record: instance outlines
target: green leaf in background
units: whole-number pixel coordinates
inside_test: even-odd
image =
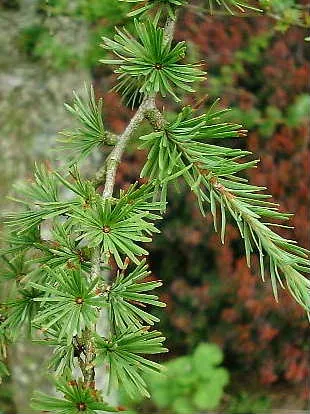
[[[3,378],[7,376],[9,376],[9,371],[7,367],[4,362],[3,363],[0,359],[0,385],[2,381],[2,377]]]
[[[309,120],[310,112],[310,95],[308,94],[302,94],[297,96],[295,102],[288,108],[286,121],[289,126],[293,127],[297,127],[304,122],[306,122]]]
[[[201,383],[198,388],[193,397],[193,401],[196,408],[200,410],[207,410],[216,409],[218,406],[222,397],[223,393],[221,386],[214,381],[214,383],[209,382],[207,383]]]
[[[172,409],[174,410],[176,414],[186,414],[194,412],[195,408],[194,407],[191,403],[189,398],[185,397],[179,397],[177,398],[176,398],[172,405]]]
[[[182,356],[178,358],[173,359],[166,364],[168,371],[172,374],[170,380],[174,375],[177,386],[184,387],[184,388],[191,387],[197,380],[197,373],[193,367],[192,360],[192,356],[191,355],[187,356]]]
[[[217,345],[208,343],[204,343],[199,345],[198,346],[193,354],[192,361],[195,369],[199,374],[202,378],[211,379],[210,377],[213,373],[215,367],[223,362],[223,354],[221,350]]]
[[[229,375],[227,370],[218,366],[223,361],[223,355],[221,350],[217,345],[209,343],[200,343],[192,354],[173,359],[165,364],[166,372],[164,377],[154,374],[148,375],[146,378],[150,386],[152,398],[156,406],[162,409],[169,409],[177,413],[193,413],[199,410],[217,409],[224,392],[224,387],[229,383]]]
[[[303,26],[303,10],[302,5],[297,2],[293,0],[260,0],[261,5],[270,15],[276,19],[276,24],[275,28],[280,31],[284,32],[290,27],[295,25],[298,26]]]
[[[162,409],[168,407],[171,402],[171,399],[166,390],[169,385],[167,381],[165,384],[165,388],[161,385],[156,388],[156,387],[152,388],[152,399],[158,408]],[[152,381],[153,381],[155,376],[153,376],[151,380]],[[151,385],[152,387],[152,382]]]
[[[213,372],[212,379],[211,377],[212,382],[217,384],[220,386],[225,387],[229,382],[230,376],[229,378],[229,373],[225,368],[219,367]]]
[[[253,414],[271,412],[271,402],[270,398],[264,396],[258,395],[259,396],[254,395],[250,395],[249,393],[243,391],[236,396],[232,397],[229,403],[228,412],[232,414]]]

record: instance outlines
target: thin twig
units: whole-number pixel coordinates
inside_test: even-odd
[[[114,188],[117,169],[120,162],[126,146],[128,141],[133,134],[136,129],[137,129],[144,119],[145,113],[150,108],[154,107],[154,97],[146,96],[135,114],[129,123],[125,130],[119,138],[114,148],[109,156],[107,161],[106,172],[106,180],[104,189],[102,195],[104,199],[112,197]]]
[[[152,109],[156,108],[155,97],[146,95],[142,102],[137,111],[131,120],[123,133],[119,138],[107,161],[106,172],[106,180],[104,189],[102,195],[103,199],[112,197],[114,188],[117,169],[128,141],[135,131],[143,121],[147,112]],[[168,18],[165,27],[165,43],[171,43],[174,35],[175,28],[176,22],[176,18],[174,19]]]
[[[232,15],[230,12],[223,10],[213,10],[211,14],[212,16],[229,17],[248,18],[257,17],[259,12],[260,13],[264,12],[265,16],[269,17],[277,21],[285,21],[285,17],[271,12],[257,9],[259,10],[255,11],[247,11],[243,13],[235,12]],[[203,7],[196,5],[189,4],[185,7],[192,10],[196,15],[203,17],[211,12]],[[309,28],[309,24],[305,22],[306,23],[299,21],[295,21],[291,26],[299,27],[304,29]],[[302,6],[298,7],[302,9]]]

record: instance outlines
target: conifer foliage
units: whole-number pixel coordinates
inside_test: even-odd
[[[160,372],[162,367],[148,356],[168,351],[163,344],[165,338],[152,327],[159,319],[152,314],[152,308],[165,306],[154,292],[163,282],[150,279],[145,257],[148,253],[145,244],[151,242],[153,234],[160,232],[156,226],[165,211],[170,184],[185,183],[195,195],[202,214],[212,211],[215,228],[224,244],[227,218],[234,220],[244,241],[246,261],[251,265],[252,253],[256,252],[259,258],[262,280],[269,273],[276,300],[278,300],[278,288],[287,286],[296,300],[310,312],[310,282],[305,274],[309,272],[309,252],[271,230],[291,215],[278,211],[278,205],[270,201],[263,188],[249,184],[242,172],[257,165],[249,152],[224,145],[225,140],[245,136],[247,131],[238,124],[224,122],[225,110],[219,109],[217,102],[203,115],[191,107],[182,107],[174,119],[166,117],[156,105],[156,95],[171,96],[178,102],[181,91],[194,92],[194,85],[206,76],[199,64],[185,63],[186,43],[172,43],[178,12],[188,2],[180,0],[126,1],[137,4],[128,16],[139,16],[134,22],[135,34],[118,28],[114,40],[103,38],[103,46],[116,56],[102,62],[117,66],[118,80],[117,89],[131,100],[141,95],[141,104],[124,132],[118,136],[106,130],[102,116],[103,101],[96,99],[92,87],[87,88],[85,99],[74,93],[73,105],[65,105],[80,126],[62,132],[60,150],[65,150],[67,174],[43,165],[36,165],[32,182],[16,186],[14,199],[20,206],[19,211],[6,214],[5,220],[9,233],[7,247],[2,250],[3,268],[0,282],[13,284],[10,295],[1,306],[0,323],[0,376],[9,374],[5,365],[7,345],[24,335],[53,348],[49,369],[63,398],[55,398],[36,392],[32,402],[33,409],[62,414],[109,412],[116,412],[119,408],[109,406],[103,397],[113,385],[121,384],[130,396],[150,396],[143,376],[151,371]],[[148,123],[153,132],[139,136],[140,147],[149,153],[140,175],[147,184],[135,184],[115,195],[114,188],[116,172],[127,142],[143,121]],[[79,162],[100,146],[113,145],[103,167],[93,180],[86,180],[80,170]],[[217,5],[242,9],[251,6],[244,1],[222,0]],[[109,375],[109,389],[96,390],[96,381],[99,375]],[[104,310],[109,328],[104,333],[97,330]]]
[[[120,74],[118,80],[120,81],[116,89],[119,90],[125,94],[134,89],[141,93],[151,95],[158,93],[165,97],[167,94],[171,94],[176,101],[180,101],[175,92],[176,87],[189,92],[194,92],[192,84],[202,79],[205,74],[200,68],[198,64],[181,64],[180,61],[184,58],[186,50],[186,46],[185,42],[180,42],[176,46],[172,47],[165,37],[165,30],[149,20],[142,22],[135,20],[135,28],[138,36],[138,40],[132,35],[126,31],[117,30],[114,40],[103,38],[104,42],[102,46],[107,49],[112,51],[117,55],[119,59],[105,59],[100,61],[103,63],[117,65],[120,67],[114,71]]]

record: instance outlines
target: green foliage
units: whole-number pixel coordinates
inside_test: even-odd
[[[158,363],[148,360],[140,355],[151,355],[169,351],[161,345],[165,339],[160,332],[154,331],[147,332],[142,329],[132,332],[129,330],[124,332],[109,339],[102,338],[98,336],[95,341],[97,357],[95,363],[99,365],[109,363],[110,382],[122,382],[127,392],[134,397],[138,391],[143,396],[150,397],[146,388],[146,384],[141,374],[143,373],[147,374],[151,372],[161,372],[162,368]]]
[[[69,170],[69,174],[73,180],[70,181],[57,172],[53,172],[58,179],[64,186],[68,190],[69,190],[72,195],[76,196],[76,200],[72,200],[74,205],[82,206],[84,208],[88,208],[88,206],[95,202],[97,194],[96,190],[91,182],[81,177],[80,173],[76,165],[75,165]]]
[[[86,386],[82,382],[73,380],[71,381],[60,380],[56,383],[56,387],[59,392],[63,394],[63,399],[48,396],[40,392],[35,392],[31,405],[33,409],[38,410],[50,411],[61,414],[78,414],[79,412],[83,412],[87,414],[97,414],[97,412],[105,411],[110,412],[116,412],[117,410],[102,400],[98,391]]]
[[[50,203],[57,202],[58,198],[58,189],[56,177],[50,173],[51,172],[46,165],[40,165],[36,164],[34,170],[34,181],[26,184],[23,183],[15,186],[15,190],[18,194],[22,195],[26,199],[16,199],[16,201],[29,205],[33,203]]]
[[[213,111],[212,107],[209,112],[204,115],[191,118],[193,111],[190,107],[185,107],[175,120],[166,124],[162,130],[154,132],[140,138],[143,142],[140,146],[141,149],[148,149],[148,158],[141,172],[141,177],[148,177],[161,187],[162,191],[161,199],[166,200],[167,186],[168,182],[174,180],[182,175],[187,183],[197,196],[201,207],[203,201],[207,199],[203,191],[201,191],[200,186],[205,180],[199,171],[201,159],[208,157],[211,169],[222,154],[228,157],[234,158],[248,153],[242,151],[223,148],[219,150],[217,146],[199,142],[199,140],[215,139],[237,137],[244,134],[245,131],[241,129],[240,125],[224,123],[219,121],[219,118],[224,111]],[[231,173],[231,168],[236,168],[238,164],[233,161],[229,164],[226,159],[225,162],[217,167],[224,169],[223,172]]]
[[[148,253],[139,243],[151,240],[150,236],[158,231],[152,222],[160,218],[158,211],[163,210],[165,203],[154,201],[154,189],[152,185],[131,185],[127,191],[121,191],[119,198],[102,199],[91,182],[83,179],[75,165],[70,171],[70,178],[65,178],[59,173],[42,166],[35,166],[35,181],[15,187],[19,194],[18,201],[25,210],[9,216],[9,225],[17,230],[9,236],[9,247],[4,251],[3,259],[6,265],[2,273],[2,281],[13,280],[17,287],[17,293],[3,305],[4,319],[1,325],[1,336],[8,332],[12,340],[19,338],[25,326],[34,341],[54,347],[53,354],[48,363],[49,370],[61,376],[69,375],[79,363],[85,373],[88,365],[86,347],[87,340],[94,341],[88,329],[96,324],[102,308],[107,308],[114,334],[113,341],[125,349],[135,346],[132,351],[139,355],[139,346],[143,344],[150,354],[159,352],[163,339],[157,332],[145,334],[142,339],[136,329],[142,329],[144,323],[153,324],[159,320],[139,307],[148,305],[164,306],[155,295],[148,293],[162,282],[143,281],[149,274],[145,261],[139,262],[138,257]],[[109,256],[113,255],[120,270],[111,285],[104,283],[102,277],[103,268],[99,262],[99,271],[92,278],[94,250],[99,248],[99,261],[108,262]],[[147,393],[140,375],[143,366],[134,373],[121,373],[120,380],[129,391],[138,386],[140,392]],[[151,367],[160,370],[158,365],[143,358],[144,368]],[[138,265],[125,276],[125,269],[131,260]],[[126,354],[117,354],[114,362],[108,357],[113,367],[117,364],[116,360]],[[47,240],[42,232],[44,226],[49,228]],[[66,189],[66,201],[61,200]],[[135,332],[134,342],[131,333]]]
[[[38,57],[36,53],[36,46],[37,44],[40,40],[46,33],[46,28],[45,28],[40,25],[32,25],[26,27],[22,29],[19,35],[18,44],[19,48],[27,54],[30,58],[35,60],[39,58]]]
[[[128,205],[127,196],[122,197],[118,200],[105,200],[98,197],[93,205],[87,209],[73,208],[72,212],[68,213],[73,219],[73,224],[79,225],[81,233],[76,240],[85,240],[89,247],[94,247],[101,246],[105,252],[106,256],[113,255],[119,268],[123,268],[124,264],[121,255],[128,256],[134,263],[139,264],[138,257],[149,253],[137,243],[151,241],[150,235],[155,232],[159,232],[153,224],[149,220],[157,219],[161,216],[154,215],[143,209],[145,201],[149,199],[152,194],[147,191],[143,195],[143,199]],[[150,206],[150,209],[156,209],[156,206]],[[143,205],[142,210],[139,205],[141,202]],[[149,189],[149,187],[144,188]]]
[[[0,273],[1,277],[0,282],[4,282],[8,280],[22,279],[28,272],[29,268],[30,267],[26,264],[25,253],[21,253],[14,256],[12,260],[8,260],[8,258],[4,255],[2,255],[3,266]]]
[[[0,251],[3,253],[2,258],[7,264],[10,268],[11,272],[13,269],[13,275],[17,276],[20,272],[23,265],[24,264],[20,261],[24,261],[25,253],[24,255],[25,250],[31,249],[35,243],[40,242],[40,233],[38,227],[35,226],[30,228],[25,232],[21,233],[13,232],[13,231],[8,235],[6,239],[8,247]],[[13,253],[17,255],[13,259],[9,261],[5,256],[5,254],[11,254]],[[1,271],[4,279],[8,276],[8,272],[6,277]]]
[[[34,289],[30,288],[19,289],[15,298],[6,302],[5,305],[6,306],[5,319],[1,326],[1,329],[9,329],[11,335],[14,339],[20,335],[20,329],[25,325],[29,334],[31,331],[31,323],[37,312],[38,306],[34,301],[40,297],[40,292]]]
[[[63,144],[58,148],[61,150],[75,152],[75,158],[70,162],[72,164],[86,157],[96,148],[105,142],[106,138],[106,133],[102,118],[102,106],[103,102],[101,98],[96,104],[94,92],[92,85],[89,90],[85,84],[86,99],[83,99],[74,92],[74,97],[73,106],[65,105],[68,111],[78,120],[81,125],[81,127],[75,130],[66,130],[62,132],[64,138],[57,140]]]
[[[213,344],[200,344],[191,356],[179,358],[167,364],[168,378],[153,376],[162,370],[156,362],[148,360],[147,356],[167,351],[163,346],[164,337],[158,332],[148,330],[158,319],[149,311],[151,306],[165,306],[151,291],[161,285],[161,281],[148,279],[149,274],[144,258],[148,253],[144,243],[151,242],[153,234],[159,232],[154,223],[165,209],[169,182],[176,184],[181,177],[197,197],[203,215],[207,206],[211,210],[216,231],[221,220],[221,239],[224,244],[227,212],[234,219],[244,240],[246,258],[250,267],[253,251],[258,253],[262,277],[267,255],[273,291],[278,300],[278,285],[284,287],[285,281],[294,298],[309,311],[310,307],[310,282],[303,274],[309,272],[308,251],[272,231],[270,226],[284,226],[277,221],[287,220],[290,215],[280,212],[277,204],[269,201],[262,188],[248,184],[242,173],[258,163],[250,158],[250,152],[218,145],[224,139],[243,137],[247,133],[240,125],[223,121],[224,110],[215,110],[213,105],[206,114],[196,114],[192,108],[186,107],[169,123],[156,106],[156,95],[171,95],[178,103],[180,90],[194,93],[193,84],[204,79],[205,74],[197,64],[181,63],[186,51],[185,41],[172,45],[176,8],[186,4],[183,0],[144,2],[133,14],[139,15],[159,7],[154,19],[135,20],[136,37],[125,29],[118,30],[114,40],[104,37],[104,48],[116,55],[116,59],[102,59],[103,63],[117,65],[118,81],[117,90],[134,102],[142,95],[143,103],[122,135],[113,139],[114,148],[105,160],[106,184],[102,195],[92,181],[84,179],[74,162],[82,160],[101,144],[111,144],[111,133],[105,130],[102,117],[102,99],[96,102],[93,88],[87,89],[85,99],[75,94],[73,104],[65,106],[79,123],[79,128],[63,131],[62,150],[75,152],[67,175],[36,164],[34,181],[15,187],[21,211],[8,213],[5,220],[12,232],[8,238],[8,246],[2,253],[5,264],[2,281],[13,281],[12,296],[1,305],[2,312],[0,332],[1,348],[0,368],[4,374],[5,348],[7,342],[18,339],[26,329],[32,340],[52,346],[54,350],[48,368],[60,377],[55,386],[65,397],[60,399],[36,393],[32,403],[33,409],[69,414],[81,412],[118,411],[104,402],[96,388],[96,366],[109,366],[111,383],[121,383],[131,396],[150,396],[146,386],[149,381],[155,403],[161,408],[170,408],[177,413],[216,409],[228,380],[228,372],[219,366],[223,359],[222,352]],[[141,137],[141,147],[148,150],[148,158],[140,176],[149,179],[149,184],[134,184],[114,198],[113,191],[118,164],[128,141],[145,118],[155,131]],[[70,9],[68,2],[53,0],[49,5],[54,13],[75,12],[81,6],[90,22],[100,17],[105,2],[76,2]],[[229,10],[251,8],[248,3],[231,0],[216,1]],[[110,330],[102,336],[97,333],[99,318],[106,308]],[[257,56],[268,40],[264,39],[252,47],[252,58]],[[78,367],[84,379],[68,381]],[[270,116],[281,117],[270,107]],[[111,275],[114,267],[116,277],[107,278],[108,270]],[[303,100],[299,112],[305,112]],[[50,47],[44,47],[46,54],[51,52]]]
[[[278,235],[270,227],[275,226],[281,227],[278,221],[289,220],[290,214],[283,213],[278,210],[278,205],[266,200],[271,196],[261,193],[264,188],[248,184],[246,179],[239,176],[240,171],[256,166],[257,161],[243,161],[249,152],[206,143],[207,140],[222,139],[235,136],[243,136],[246,131],[240,129],[239,125],[220,123],[218,117],[222,113],[210,111],[202,117],[192,117],[192,109],[185,108],[176,119],[176,121],[162,127],[161,131],[153,133],[142,138],[149,150],[148,161],[142,171],[142,176],[148,176],[161,186],[165,195],[167,189],[165,183],[182,175],[189,186],[196,195],[202,214],[204,214],[204,203],[207,202],[210,206],[214,221],[214,225],[216,232],[218,227],[218,206],[220,210],[221,224],[221,239],[224,244],[226,225],[226,210],[235,221],[243,238],[248,266],[251,262],[251,254],[256,250],[259,256],[262,280],[264,278],[265,254],[269,259],[269,270],[275,298],[278,300],[278,284],[284,289],[283,277],[290,291],[296,300],[308,311],[310,310],[310,282],[301,272],[309,273],[310,269],[307,250],[296,245],[294,241],[288,240]]]
[[[151,94],[159,93],[163,96],[169,94],[173,96],[176,101],[180,101],[174,91],[176,87],[189,92],[194,92],[192,84],[203,79],[205,74],[200,68],[198,64],[182,64],[178,63],[185,57],[186,46],[184,42],[180,42],[176,46],[172,47],[170,42],[164,37],[164,29],[151,22],[149,19],[146,23],[135,20],[135,27],[138,36],[138,40],[125,29],[121,30],[117,29],[117,35],[115,35],[114,40],[103,38],[104,42],[102,46],[116,54],[119,59],[104,59],[100,62],[120,66],[114,71],[119,74],[118,78],[119,82],[116,89],[126,96],[134,94],[134,100],[138,92],[145,94]]]
[[[308,21],[308,25],[304,23],[304,18],[302,8],[303,7],[294,0],[260,0],[260,4],[263,9],[267,11],[270,15],[276,19],[276,23],[275,28],[281,32],[285,32],[289,27],[294,26],[310,26]]]
[[[150,200],[153,196],[152,186],[143,186],[139,189],[132,187],[127,194],[123,192],[120,200],[104,200],[96,194],[95,190],[91,183],[82,180],[76,168],[72,172],[75,182],[72,184],[57,173],[53,173],[42,167],[36,167],[36,182],[18,189],[20,193],[25,194],[26,200],[16,200],[27,206],[35,204],[35,209],[29,209],[16,213],[8,213],[7,218],[7,223],[15,229],[19,229],[18,234],[26,232],[36,227],[44,220],[65,214],[72,217],[68,228],[72,231],[72,225],[78,227],[80,234],[75,240],[87,240],[90,248],[97,246],[103,247],[106,256],[112,254],[120,267],[124,266],[120,255],[125,254],[136,263],[140,263],[136,257],[147,254],[146,250],[137,244],[140,242],[147,242],[152,239],[148,236],[158,231],[151,221],[161,218],[158,214],[154,214],[152,210],[162,210],[162,203],[151,204]],[[55,241],[63,246],[58,252],[58,258],[50,258],[51,252],[55,257],[55,250],[44,243],[41,246],[34,244],[46,253],[44,262],[48,264],[50,260],[59,264],[70,259],[82,261],[81,250],[76,249],[76,244],[70,241],[70,237],[64,235],[58,240],[60,229],[58,224]],[[58,201],[58,187],[59,181],[78,196],[71,202]],[[51,187],[51,194],[46,193]],[[40,171],[44,175],[37,175]]]
[[[169,16],[173,19],[175,18],[175,12],[178,7],[186,5],[188,1],[186,0],[146,0],[148,1],[142,0],[119,0],[121,1],[131,3],[137,3],[141,5],[136,8],[127,15],[130,16],[136,16],[145,13],[154,9],[158,9],[161,11],[166,10]]]
[[[9,372],[7,367],[1,360],[0,363],[0,385],[2,382],[2,378],[3,378],[9,375]]]
[[[37,7],[33,7],[33,22],[25,22],[17,34],[17,46],[31,61],[35,61],[51,70],[59,72],[65,70],[92,68],[97,65],[99,58],[103,56],[98,46],[101,36],[112,36],[115,24],[126,24],[126,14],[129,8],[128,4],[119,2],[119,0],[91,0],[93,1],[78,0],[71,2],[60,0],[37,0]],[[65,18],[66,24],[63,24]]]
[[[252,396],[244,392],[241,393],[241,394],[231,400],[228,408],[228,412],[232,414],[255,414],[259,412],[266,412],[270,411],[271,407],[270,400],[265,397],[259,397]]]
[[[98,309],[102,304],[102,300],[95,291],[96,280],[90,283],[80,269],[66,270],[60,269],[57,271],[53,270],[54,286],[45,286],[31,282],[30,285],[39,291],[44,292],[45,296],[33,299],[42,303],[42,307],[35,318],[34,323],[40,325],[43,329],[47,329],[59,323],[62,327],[59,331],[59,340],[66,336],[67,338],[67,344],[71,342],[73,337],[80,334],[84,328],[96,322],[99,315]]]
[[[33,263],[37,262],[50,268],[54,268],[68,266],[78,268],[80,265],[82,270],[86,271],[90,271],[91,266],[89,249],[80,247],[79,248],[78,241],[73,238],[71,232],[71,223],[66,222],[64,223],[60,223],[54,220],[52,232],[52,242],[47,241],[39,243],[37,242],[33,243],[33,246],[42,252],[39,257],[30,261]]]
[[[228,373],[224,368],[218,367],[222,363],[223,357],[221,350],[215,344],[201,343],[195,350],[192,355],[177,358],[168,362],[165,366],[167,370],[165,377],[154,374],[148,377],[153,400],[157,407],[161,409],[168,409],[178,414],[192,412],[199,410],[213,410],[217,408],[223,395],[223,389],[228,384],[229,378]]]
[[[208,0],[211,12],[212,13],[214,6],[214,5],[223,6],[227,11],[233,15],[234,14],[234,10],[244,13],[247,9],[257,11],[261,11],[257,8],[252,6],[251,5],[249,1],[228,0],[227,0]]]
[[[101,36],[111,37],[115,25],[127,24],[126,14],[132,2],[135,7],[128,16],[147,14],[153,10],[158,11],[164,16],[168,15],[173,19],[176,10],[187,5],[187,0],[94,0],[90,2],[83,0],[78,0],[71,2],[60,0],[51,1],[39,0],[37,10],[38,15],[33,24],[23,25],[17,37],[17,47],[22,51],[32,60],[38,60],[49,68],[60,70],[72,69],[72,67],[82,67],[93,68],[102,56],[102,52],[98,51],[97,45],[100,41]],[[284,32],[288,27],[296,25],[301,26],[307,26],[307,15],[294,0],[259,0],[259,7],[275,18],[275,28]],[[229,13],[244,13],[252,10],[257,11],[256,7],[250,5],[258,3],[253,1],[219,0],[207,0],[202,3],[201,11],[205,12],[220,7]],[[68,23],[64,31],[62,25],[62,19],[65,15]],[[45,18],[41,19],[42,13]]]
[[[140,306],[144,306],[147,304],[155,306],[163,307],[166,305],[159,301],[157,296],[146,293],[162,285],[161,281],[155,281],[143,282],[144,279],[151,273],[147,271],[147,266],[144,260],[131,272],[126,276],[124,271],[118,273],[112,285],[106,293],[109,309],[110,320],[118,333],[128,329],[130,327],[141,328],[142,322],[146,322],[148,325],[152,325],[156,322],[160,322],[158,318],[141,309]]]
[[[51,346],[53,350],[53,354],[48,362],[48,368],[51,372],[55,372],[56,376],[61,376],[68,372],[72,372],[75,366],[74,362],[74,358],[83,350],[83,346],[79,342],[77,336],[69,345],[66,337],[60,337],[61,326],[58,322],[54,326],[47,329],[41,329],[40,332],[42,337],[40,339],[36,339],[35,342],[44,345]]]
[[[302,94],[297,96],[295,102],[288,109],[286,119],[287,119],[287,123],[288,125],[293,127],[297,127],[308,119],[309,115],[310,100],[310,96],[307,94]]]
[[[5,311],[5,307],[2,303],[0,306],[0,360],[4,360],[3,361],[7,358],[7,345],[9,341],[6,334],[7,333],[5,329],[3,329],[3,322],[4,322],[6,318]]]
[[[108,25],[107,28],[111,30],[112,26],[118,23],[125,15],[128,9],[128,5],[120,3],[120,0],[92,0],[92,2],[88,2],[83,0],[78,0],[78,7],[76,12],[78,16],[83,15],[89,21],[94,23],[101,19],[105,19]]]
[[[15,186],[15,191],[24,197],[24,199],[13,199],[26,207],[26,210],[15,213],[8,213],[6,217],[7,223],[10,227],[17,231],[16,236],[17,240],[21,233],[29,232],[29,231],[33,232],[36,227],[44,220],[60,215],[66,212],[69,206],[69,203],[62,203],[58,201],[58,184],[55,176],[47,167],[35,165],[35,182]]]

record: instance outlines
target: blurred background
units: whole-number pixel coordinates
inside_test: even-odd
[[[304,313],[285,291],[281,292],[280,303],[275,302],[269,282],[262,283],[254,266],[252,272],[246,265],[238,232],[230,224],[225,246],[221,245],[218,235],[214,233],[211,216],[202,219],[191,194],[181,188],[179,193],[171,192],[167,214],[160,225],[162,232],[149,247],[152,277],[164,280],[161,296],[168,308],[157,313],[161,320],[159,329],[165,334],[170,352],[167,356],[168,382],[150,378],[153,400],[130,402],[121,396],[121,404],[132,407],[131,413],[201,413],[207,410],[235,413],[282,412],[292,413],[309,408],[309,326]],[[297,213],[292,220],[295,230],[281,232],[309,249],[309,117],[310,99],[308,87],[310,50],[305,28],[310,21],[308,1],[282,0],[269,1],[268,13],[261,15],[253,12],[232,16],[222,9],[215,9],[213,17],[206,13],[208,1],[192,1],[181,16],[176,35],[177,40],[189,40],[189,59],[204,61],[209,78],[193,96],[184,97],[184,102],[207,107],[221,96],[221,106],[233,108],[228,118],[242,124],[249,130],[248,138],[233,141],[228,144],[252,150],[261,160],[259,168],[250,172],[248,177],[257,185],[267,186],[284,210]],[[31,176],[34,159],[60,164],[54,149],[57,132],[73,124],[62,102],[71,102],[73,90],[82,91],[84,82],[93,83],[97,95],[104,98],[104,118],[109,128],[117,133],[122,131],[133,112],[122,104],[119,96],[110,90],[116,80],[110,67],[97,63],[106,53],[99,45],[101,35],[112,36],[115,25],[131,25],[126,15],[131,4],[111,0],[0,0],[0,178],[0,208],[5,211],[16,207],[6,198],[15,182]],[[25,339],[10,350],[9,363],[12,375],[0,386],[0,414],[31,413],[28,404],[33,388],[44,381],[39,368],[44,361],[46,350],[30,345]],[[130,147],[118,172],[117,187],[123,187],[137,179],[145,158],[145,152],[134,150],[134,143]],[[95,156],[81,168],[87,175],[103,159],[104,153]],[[178,108],[166,102],[162,103],[171,113]],[[213,380],[207,384],[207,375]]]

